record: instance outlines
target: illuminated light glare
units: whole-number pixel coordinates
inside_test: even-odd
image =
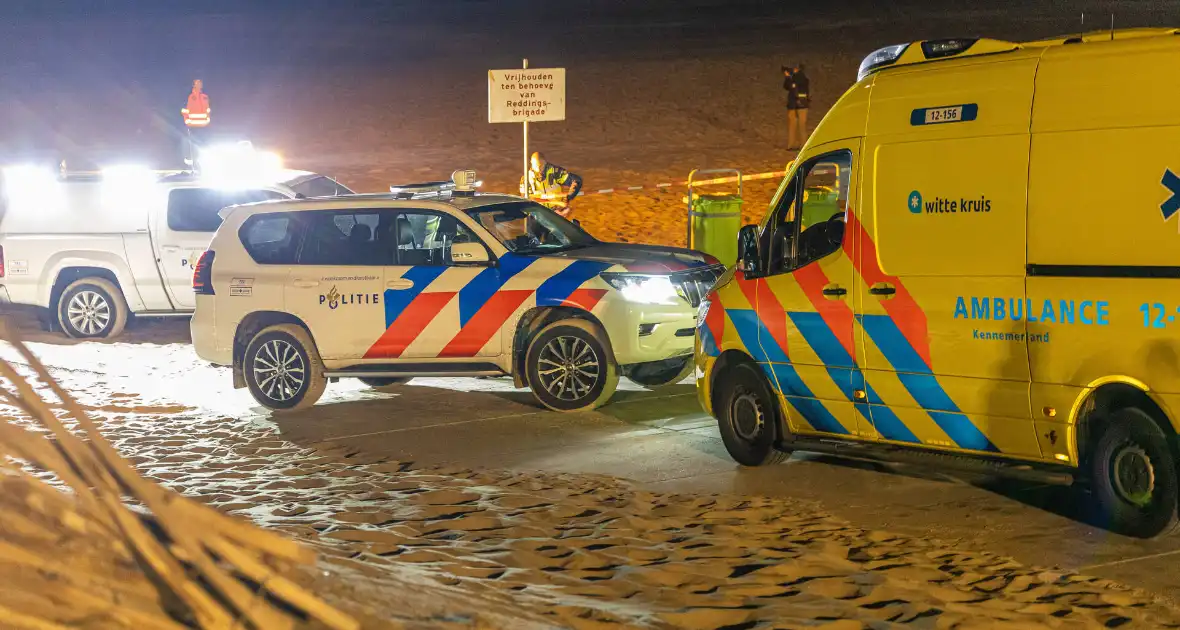
[[[603,278],[612,286],[617,289],[625,300],[636,303],[659,305],[673,305],[678,303],[679,296],[674,285],[667,276],[659,275],[648,276],[642,275],[618,274],[603,274]]]
[[[4,190],[11,212],[40,212],[60,210],[64,205],[64,196],[60,182],[55,171],[48,168],[30,165],[20,165],[3,168]]]
[[[102,168],[102,177],[101,192],[103,209],[124,212],[146,212],[153,195],[158,192],[156,174],[146,166],[134,165],[120,165]]]
[[[201,178],[219,187],[227,188],[244,187],[257,185],[275,180],[283,166],[281,157],[276,152],[256,151],[249,142],[227,145],[217,145],[202,150],[199,157]]]

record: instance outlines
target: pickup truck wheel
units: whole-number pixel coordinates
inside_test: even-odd
[[[277,411],[286,411],[310,407],[320,398],[326,388],[327,381],[322,363],[314,344],[306,330],[294,324],[283,324],[262,329],[248,344],[244,357],[243,370],[247,386],[256,401],[267,408]]]
[[[56,309],[58,324],[67,335],[73,338],[110,338],[118,336],[124,330],[129,316],[127,304],[120,289],[112,282],[104,278],[89,277],[76,280],[67,286],[60,296]]]
[[[1088,458],[1089,464],[1088,476],[1103,525],[1114,531],[1133,536],[1147,538],[1174,533],[1180,523],[1177,512],[1180,499],[1176,461],[1165,434],[1146,413],[1136,408],[1125,408],[1114,412],[1107,420]]]
[[[618,383],[618,369],[608,348],[593,323],[579,319],[566,319],[546,326],[532,341],[527,351],[525,364],[530,388],[541,404],[552,410],[563,412],[587,411],[601,406],[613,395]]]
[[[714,409],[725,448],[734,460],[744,466],[759,466],[779,463],[789,458],[790,452],[777,449],[775,445],[778,420],[778,403],[760,369],[754,363],[742,362],[735,365],[726,373],[718,375],[714,393]]]

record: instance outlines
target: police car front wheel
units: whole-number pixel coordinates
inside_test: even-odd
[[[570,412],[591,410],[602,405],[613,395],[618,383],[618,370],[597,326],[585,320],[570,319],[553,323],[542,330],[529,345],[526,357],[526,367],[529,386],[539,401],[546,407],[555,411]]]
[[[245,352],[243,368],[248,388],[256,401],[269,409],[283,411],[311,407],[325,391],[327,381],[319,355],[307,331],[298,325],[285,324],[265,328],[250,341]]]
[[[1089,477],[1092,493],[1098,505],[1100,524],[1114,531],[1137,537],[1152,537],[1175,532],[1178,526],[1177,508],[1180,501],[1176,461],[1165,434],[1145,412],[1135,407],[1114,411],[1105,423],[1090,455]]]
[[[789,458],[789,452],[778,449],[775,443],[779,426],[777,402],[760,369],[752,363],[741,362],[718,376],[714,393],[714,409],[724,446],[734,460],[743,466],[758,466],[779,463]]]

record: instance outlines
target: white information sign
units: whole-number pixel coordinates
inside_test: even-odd
[[[522,69],[488,70],[488,110],[490,123],[521,123],[565,120],[566,77],[564,68],[530,68]]]

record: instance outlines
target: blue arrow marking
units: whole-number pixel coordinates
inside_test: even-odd
[[[1178,176],[1169,169],[1166,169],[1162,179],[1161,184],[1171,192],[1171,197],[1163,203],[1160,207],[1165,221],[1175,214],[1180,210],[1180,176]]]

